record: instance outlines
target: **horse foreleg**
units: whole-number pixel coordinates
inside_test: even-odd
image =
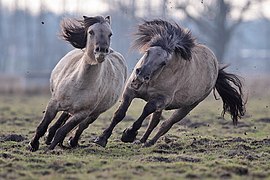
[[[173,125],[183,119],[195,106],[190,107],[189,105],[189,107],[185,107],[180,109],[175,110],[174,112],[169,119],[165,120],[161,125],[158,131],[154,137],[150,140],[144,144],[144,147],[148,147],[154,145],[159,138],[168,132]]]
[[[147,129],[139,141],[141,143],[145,143],[151,133],[158,124],[160,122],[160,118],[162,114],[162,111],[157,111],[152,114],[152,115],[148,126]]]
[[[66,123],[61,127],[57,130],[52,142],[48,149],[50,150],[54,149],[54,148],[58,143],[62,143],[67,134],[74,128],[84,119],[88,116],[84,113],[78,113],[80,114],[76,114],[70,117]]]
[[[89,117],[84,120],[82,120],[84,121],[80,123],[78,128],[75,133],[74,137],[71,137],[69,140],[69,145],[72,147],[76,147],[78,144],[79,139],[83,131],[98,118],[99,115],[93,115]]]
[[[39,146],[39,141],[40,137],[42,137],[45,133],[46,132],[48,127],[51,122],[55,117],[57,113],[56,102],[51,100],[50,100],[47,106],[43,117],[41,121],[36,130],[35,136],[34,136],[29,144],[29,149],[30,151],[34,151],[38,150]]]
[[[130,104],[133,99],[133,97],[129,95],[125,95],[124,93],[123,99],[119,107],[115,113],[110,124],[103,132],[100,136],[96,138],[94,142],[99,145],[103,147],[107,147],[106,146],[108,139],[111,135],[114,128],[118,123],[122,121],[125,116],[129,106],[130,106]]]
[[[156,98],[152,100],[149,101],[145,106],[142,113],[139,118],[135,121],[131,127],[125,129],[122,135],[122,136],[121,140],[124,142],[133,142],[135,139],[138,133],[138,128],[139,130],[145,118],[149,115],[154,112],[158,109],[160,112],[160,109],[163,109],[165,104],[164,102],[164,98],[159,97],[161,98]]]
[[[47,137],[46,138],[45,143],[48,145],[50,145],[53,138],[57,130],[58,129],[63,125],[70,116],[67,112],[63,112],[56,122],[55,123],[54,125],[49,128]]]

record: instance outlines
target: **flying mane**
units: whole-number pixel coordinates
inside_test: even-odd
[[[64,19],[61,23],[61,32],[60,36],[66,41],[76,48],[82,49],[85,48],[87,39],[87,29],[92,25],[96,23],[104,23],[107,21],[101,16],[89,17],[83,16],[84,18],[83,20],[75,19]]]
[[[192,59],[191,58],[192,49],[195,45],[195,40],[192,36],[190,31],[182,28],[177,24],[176,23],[172,24],[166,21],[159,19],[158,19],[150,21],[146,21],[138,26],[138,30],[135,34],[136,38],[133,44],[134,49],[135,48],[140,50],[139,51],[143,52],[150,48],[151,47],[155,46],[159,46],[170,53],[174,52],[186,60]]]

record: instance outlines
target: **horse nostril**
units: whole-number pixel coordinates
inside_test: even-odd
[[[145,78],[143,79],[147,81],[151,79],[150,78],[149,76],[145,76],[147,77],[143,77]]]
[[[109,52],[108,48],[105,48],[105,53],[108,53]]]
[[[141,69],[139,68],[138,67],[135,71],[137,75],[140,73]]]
[[[100,46],[99,48],[98,46],[95,50],[95,52],[100,52],[101,50]]]

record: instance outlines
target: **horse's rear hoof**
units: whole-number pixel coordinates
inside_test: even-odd
[[[71,137],[68,142],[69,146],[73,148],[78,146],[78,141],[77,141],[72,137]]]
[[[39,142],[33,143],[34,142],[30,142],[28,146],[28,149],[32,152],[34,152],[38,150],[39,148]]]
[[[138,131],[133,131],[128,128],[126,129],[125,129],[122,135],[121,140],[123,142],[134,142],[134,140],[135,140],[138,133]]]
[[[94,144],[95,143],[105,148],[107,143],[107,139],[103,137],[98,137],[94,140]]]
[[[142,145],[143,143],[139,140],[135,140],[133,143],[133,144],[138,145]]]
[[[153,146],[155,143],[154,142],[150,140],[150,141],[145,142],[143,146],[145,148]]]
[[[50,132],[45,138],[45,143],[46,145],[50,145],[53,139],[53,136],[50,135]]]

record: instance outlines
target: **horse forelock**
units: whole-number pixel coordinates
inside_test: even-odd
[[[138,26],[138,30],[135,34],[136,38],[133,44],[133,47],[138,49],[142,52],[153,46],[159,46],[170,53],[175,52],[177,56],[178,55],[187,60],[191,59],[192,49],[195,45],[195,39],[192,37],[191,32],[182,28],[177,24],[176,23],[172,24],[166,21],[159,19],[151,21],[144,21],[144,23]]]
[[[94,17],[86,17],[84,18],[84,22],[85,30],[86,30],[91,26],[97,23],[102,23],[100,24],[105,23],[106,23],[106,21],[104,17],[102,16],[96,16]]]
[[[69,43],[76,48],[82,49],[85,48],[87,39],[87,31],[89,27],[97,23],[101,23],[101,24],[106,22],[105,18],[101,16],[96,16],[94,17],[84,17],[84,20],[78,19],[69,19],[67,18],[62,20],[61,25],[61,32],[60,36]]]

